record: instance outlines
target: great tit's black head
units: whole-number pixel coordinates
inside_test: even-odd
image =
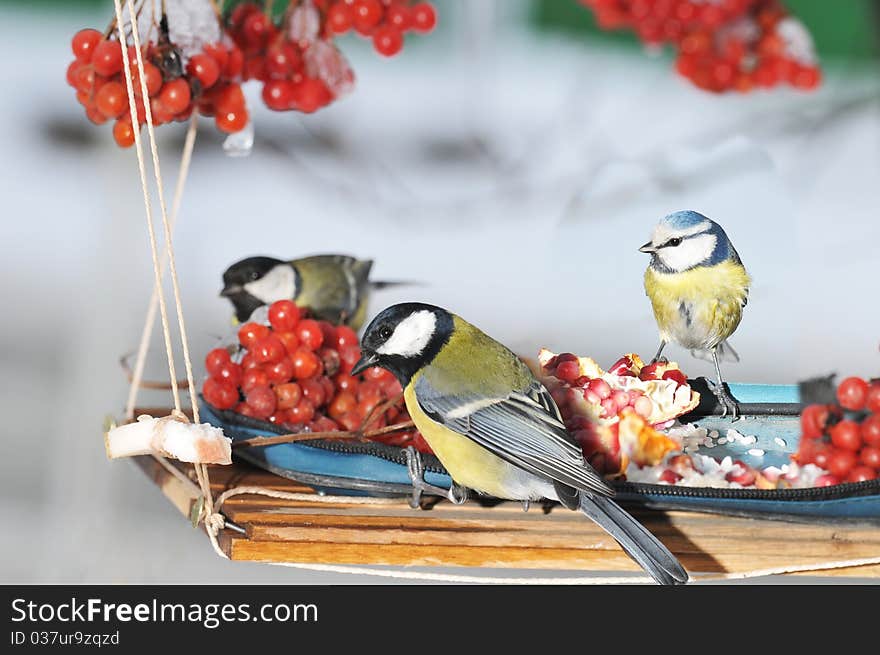
[[[371,366],[379,366],[392,372],[402,384],[406,385],[414,374],[421,368],[431,362],[452,334],[454,327],[452,315],[441,307],[420,303],[403,303],[388,307],[376,316],[366,328],[361,344],[362,356],[351,372],[353,376]]]
[[[237,318],[244,322],[256,308],[283,299],[295,299],[298,284],[297,275],[294,268],[288,263],[271,257],[255,256],[240,260],[229,267],[223,274],[224,287],[220,295],[229,299],[235,307]]]

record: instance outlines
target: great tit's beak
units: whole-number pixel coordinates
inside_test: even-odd
[[[227,284],[220,293],[220,297],[231,297],[239,294],[245,290],[241,285],[235,284]]]
[[[653,254],[657,251],[652,242],[647,242],[639,248],[639,251],[643,253]]]
[[[352,369],[350,375],[352,376],[356,375],[373,366],[377,365],[379,358],[377,354],[366,351],[363,351],[361,357]]]

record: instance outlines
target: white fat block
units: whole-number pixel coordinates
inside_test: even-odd
[[[185,462],[208,464],[231,464],[231,439],[225,436],[222,430],[207,423],[197,424],[187,423],[167,418],[155,418],[148,415],[140,415],[135,422],[114,427],[105,434],[105,448],[109,459],[150,454],[155,454]]]

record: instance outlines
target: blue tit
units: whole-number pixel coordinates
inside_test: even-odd
[[[586,461],[577,442],[567,432],[556,404],[545,387],[513,352],[458,316],[436,306],[418,303],[403,303],[384,309],[367,327],[362,342],[362,357],[352,371],[353,375],[371,366],[381,366],[395,375],[404,388],[405,403],[412,420],[456,484],[496,498],[525,501],[545,499],[557,500],[570,509],[579,509],[612,536],[631,557],[661,584],[686,583],[688,575],[678,561],[657,538],[612,500],[613,490]]]
[[[750,278],[737,252],[720,225],[696,211],[678,211],[663,218],[654,229],[651,240],[638,250],[652,256],[644,278],[645,291],[652,304],[661,342],[654,361],[659,359],[666,344],[671,341],[691,350],[693,356],[713,360],[717,376],[717,385],[713,389],[726,416],[729,410],[735,420],[738,412],[737,404],[725,388],[718,359],[740,360],[727,341],[739,325],[748,299]]]
[[[373,264],[372,260],[359,260],[354,257],[334,254],[312,256],[286,261],[264,256],[249,257],[233,264],[223,274],[224,287],[220,295],[232,301],[238,321],[246,321],[256,308],[284,299],[293,300],[298,306],[309,309],[318,318],[337,324],[346,324],[356,330],[360,328],[365,320],[370,290],[407,283],[399,282],[384,282],[369,280],[370,271]]]

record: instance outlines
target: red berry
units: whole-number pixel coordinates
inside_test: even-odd
[[[247,322],[240,327],[238,331],[239,342],[247,349],[251,349],[258,340],[269,335],[269,328],[264,325],[252,322]]]
[[[852,469],[857,463],[857,457],[853,451],[840,449],[835,448],[828,458],[827,469],[830,473],[841,479],[846,479]]]
[[[237,388],[241,382],[243,374],[243,370],[240,365],[230,361],[228,361],[219,365],[211,376],[215,379],[232,385]]]
[[[666,469],[659,475],[659,481],[664,482],[668,484],[675,484],[684,477],[670,469]]]
[[[203,89],[207,89],[211,87],[216,83],[220,76],[221,68],[216,59],[208,54],[196,54],[191,57],[187,66],[187,71],[189,75],[199,80]]]
[[[241,33],[246,43],[252,46],[258,46],[263,44],[269,37],[271,28],[271,21],[268,16],[259,11],[255,11],[245,18],[242,25]]]
[[[293,106],[298,110],[304,113],[311,113],[330,103],[333,99],[333,95],[322,80],[308,77],[293,85]]]
[[[341,361],[342,370],[347,373],[350,372],[361,356],[361,352],[359,347],[355,345],[340,347],[339,352]]]
[[[103,40],[95,45],[91,62],[96,73],[107,77],[111,76],[119,72],[123,68],[122,50],[118,41],[112,40]]]
[[[292,409],[299,403],[303,396],[302,387],[297,383],[289,383],[277,385],[274,389],[277,399],[277,404],[278,408],[286,410]]]
[[[233,133],[241,131],[247,124],[249,120],[249,115],[246,109],[236,112],[218,112],[215,116],[215,122],[218,129],[223,132],[228,133]]]
[[[310,350],[301,347],[294,352],[292,359],[294,366],[294,376],[300,380],[312,377],[318,373],[321,365],[320,359]]]
[[[856,411],[864,409],[866,402],[869,388],[867,382],[861,378],[857,377],[848,377],[841,382],[837,389],[837,398],[840,405],[846,409]]]
[[[162,74],[159,68],[148,61],[144,61],[143,72],[144,79],[146,83],[149,98],[154,96],[163,88],[163,79]],[[136,95],[141,95],[142,89],[141,90],[140,72],[135,63],[132,69],[132,74],[133,88]]]
[[[410,28],[412,23],[411,10],[406,4],[392,4],[386,7],[384,21],[386,25],[392,26],[402,32]]]
[[[813,404],[805,407],[802,412],[800,418],[802,438],[807,439],[818,439],[823,435],[829,415],[829,411],[827,405]]]
[[[303,396],[309,400],[313,405],[315,407],[320,407],[325,403],[326,395],[323,385],[317,380],[313,378],[302,380],[301,384]]]
[[[436,22],[436,13],[433,6],[429,3],[419,3],[412,7],[411,14],[412,27],[416,31],[422,33],[427,33],[434,29]]]
[[[323,331],[318,322],[312,319],[303,319],[295,326],[295,332],[302,345],[314,351],[322,346],[324,338]]]
[[[203,48],[204,53],[212,58],[218,66],[219,70],[222,71],[227,65],[229,57],[229,50],[221,43],[206,44]]]
[[[336,34],[343,34],[351,29],[353,20],[351,10],[344,1],[339,1],[331,5],[327,13],[326,20],[328,26],[331,31]]]
[[[302,60],[299,50],[291,43],[283,41],[280,45],[270,48],[265,55],[264,64],[266,72],[269,76],[280,78],[287,78],[294,74],[302,65]]]
[[[874,414],[866,417],[860,426],[861,440],[868,446],[880,447],[880,414]]]
[[[128,98],[126,90],[121,83],[114,81],[109,81],[102,86],[97,92],[95,96],[95,105],[100,112],[108,118],[118,118],[128,107]]]
[[[589,391],[597,395],[600,401],[608,398],[611,394],[612,390],[609,384],[601,378],[596,378],[591,380],[587,387]]]
[[[341,350],[343,347],[352,345],[356,346],[360,345],[356,332],[349,327],[344,325],[340,325],[335,328],[335,338],[334,343],[337,350]]]
[[[845,481],[850,483],[857,482],[862,482],[877,479],[877,474],[873,468],[862,465],[858,465],[853,467],[849,474],[846,477]]]
[[[383,8],[380,0],[356,0],[353,6],[353,14],[352,21],[355,28],[358,32],[364,35],[369,35],[373,29],[378,25],[382,18]]]
[[[830,429],[830,435],[832,444],[837,448],[856,452],[862,447],[862,441],[859,424],[851,420],[844,420],[839,422]]]
[[[249,367],[251,368],[244,367],[241,382],[241,388],[245,393],[254,388],[260,386],[268,386],[270,381],[266,372],[260,367]]]
[[[298,306],[292,300],[280,300],[271,304],[268,311],[268,318],[271,325],[275,330],[282,331],[289,331],[295,328],[300,319],[301,312]]]
[[[208,352],[205,359],[205,366],[208,373],[211,377],[216,377],[221,366],[231,361],[230,355],[227,349],[223,348],[216,348]]]
[[[120,147],[127,148],[134,144],[135,140],[135,134],[131,120],[125,117],[122,117],[115,122],[113,128],[113,135],[116,142]]]
[[[840,479],[836,476],[830,474],[826,474],[818,477],[815,481],[815,487],[826,487],[835,485],[840,484]]]
[[[340,391],[356,391],[360,381],[356,378],[340,372],[333,380],[335,387]]]
[[[379,54],[388,57],[396,55],[403,47],[404,40],[401,30],[386,24],[375,29],[372,37],[374,48]]]
[[[280,360],[266,365],[265,368],[266,374],[271,382],[277,384],[289,382],[294,374],[294,368],[292,360],[288,357],[284,355]]]
[[[74,36],[71,44],[73,53],[77,61],[84,63],[88,63],[91,59],[95,48],[102,39],[102,34],[98,31],[94,29],[84,29],[77,32]]]
[[[300,347],[300,341],[294,332],[290,331],[276,331],[274,334],[282,341],[288,354],[292,354],[296,349]]]
[[[876,470],[880,471],[880,447],[872,446],[866,446],[859,452],[859,460],[863,465],[868,466]]]
[[[323,347],[316,351],[316,353],[322,361],[324,374],[328,376],[334,376],[339,371],[341,364],[341,360],[338,351],[332,348]]]
[[[284,345],[278,337],[273,334],[268,335],[256,341],[251,349],[251,353],[258,364],[262,364],[278,362],[287,354]]]
[[[191,100],[191,91],[188,83],[183,77],[166,82],[163,86],[158,97],[163,106],[173,115],[180,113],[186,109]]]
[[[270,80],[265,83],[262,92],[262,97],[264,102],[268,108],[274,111],[285,111],[290,110],[294,91],[293,83],[287,80]]]
[[[332,418],[337,419],[351,411],[357,406],[357,400],[355,394],[350,391],[342,391],[334,397],[329,405],[328,412]]]
[[[237,113],[245,110],[246,104],[246,100],[239,84],[230,84],[218,89],[214,97],[214,103],[217,113]]]
[[[880,382],[875,381],[870,385],[866,399],[866,406],[867,410],[875,414],[880,414]]]
[[[246,402],[257,418],[266,418],[275,412],[277,404],[276,395],[269,386],[256,386],[246,392]]]
[[[288,411],[292,422],[304,424],[311,420],[314,417],[315,409],[311,402],[308,399],[304,398],[299,401],[299,403]]]
[[[203,385],[202,393],[206,401],[211,405],[219,409],[231,409],[238,403],[239,397],[237,389],[231,384],[219,381],[212,378],[207,378]]]

